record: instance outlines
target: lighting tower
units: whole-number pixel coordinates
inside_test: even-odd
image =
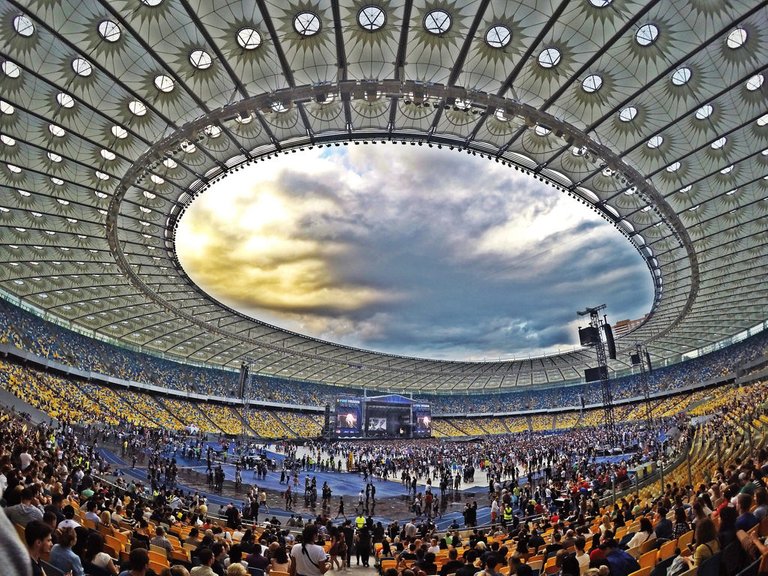
[[[599,312],[607,307],[604,303],[596,307],[590,307],[576,313],[580,316],[590,316],[590,324],[586,329],[579,328],[579,335],[582,346],[595,346],[598,367],[585,370],[585,379],[587,383],[597,380],[601,382],[602,400],[604,410],[605,424],[611,444],[615,441],[616,435],[612,393],[608,373],[606,347],[601,334],[604,330],[608,345],[610,357],[615,360],[616,356],[615,346],[611,328],[605,319],[600,319]]]
[[[653,422],[650,392],[649,376],[652,370],[650,356],[646,349],[644,350],[640,343],[635,343],[635,352],[630,356],[631,364],[640,366],[640,372],[641,382],[643,386],[644,399],[646,406],[646,425],[649,431],[652,429]]]

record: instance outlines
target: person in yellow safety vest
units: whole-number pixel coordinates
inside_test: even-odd
[[[514,517],[514,513],[511,504],[507,503],[504,507],[503,512],[503,525],[506,527],[512,525]]]
[[[361,512],[355,519],[355,523],[356,527],[358,530],[362,528],[365,524],[366,522],[365,518]]]

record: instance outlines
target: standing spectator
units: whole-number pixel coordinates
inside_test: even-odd
[[[290,556],[292,561],[290,572],[290,576],[321,576],[327,572],[330,567],[326,554],[322,546],[317,545],[315,542],[319,530],[315,524],[308,524],[304,529],[302,533],[302,542],[294,545],[291,549]]]

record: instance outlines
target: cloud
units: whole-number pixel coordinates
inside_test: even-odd
[[[520,173],[476,157],[424,148],[389,146],[353,146],[293,155],[258,165],[258,170],[234,173],[193,203],[181,221],[176,241],[180,259],[189,276],[212,296],[263,321],[334,342],[400,354],[453,359],[493,359],[554,352],[576,345],[575,311],[606,302],[611,319],[638,318],[648,311],[652,296],[649,274],[639,255],[615,229],[561,193]]]

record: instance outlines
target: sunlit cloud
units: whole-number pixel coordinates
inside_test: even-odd
[[[576,344],[575,310],[606,302],[611,319],[636,318],[648,312],[653,292],[647,269],[638,254],[614,228],[560,192],[517,172],[476,157],[422,148],[390,146],[352,146],[294,154],[259,164],[257,169],[235,172],[193,202],[180,224],[176,245],[182,265],[193,280],[213,297],[258,319],[333,342],[405,355],[472,360],[521,357],[570,349]]]

